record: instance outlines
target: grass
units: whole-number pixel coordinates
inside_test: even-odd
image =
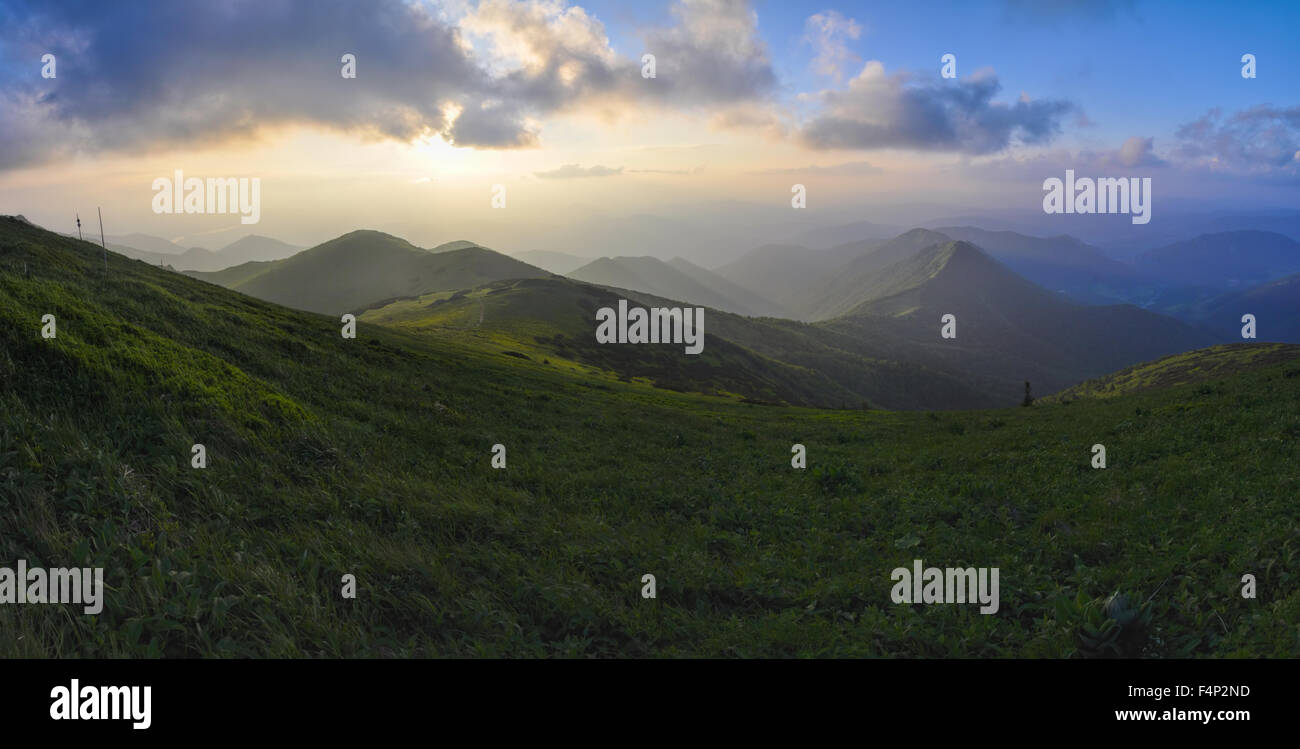
[[[1256,369],[1264,365],[1300,359],[1300,345],[1280,343],[1242,343],[1216,346],[1172,355],[1153,361],[1126,368],[1110,375],[1089,380],[1045,398],[1043,402],[1062,402],[1078,398],[1103,398],[1184,384],[1203,383]]]
[[[780,656],[1295,656],[1300,654],[1300,505],[1300,378],[1295,360],[1242,369],[1218,381],[1031,408],[935,413],[833,411],[759,405],[681,393],[510,355],[470,338],[360,325],[357,340],[342,340],[338,319],[295,312],[113,255],[105,278],[95,248],[0,218],[0,565],[103,566],[109,592],[100,617],[55,605],[0,606],[0,655],[41,657]],[[889,572],[917,557],[930,566],[999,566],[1002,610],[982,617],[973,606],[893,605]],[[1119,591],[1142,615],[1117,638],[1105,602]],[[40,339],[40,316],[58,315],[58,339]],[[209,468],[190,468],[190,445],[207,445]],[[1108,469],[1090,469],[1090,446],[1107,445]],[[789,467],[794,442],[808,446],[808,469]],[[657,575],[658,599],[639,597],[644,573]],[[508,469],[489,466],[494,443],[507,445]],[[358,598],[340,598],[343,574],[357,575]],[[1257,576],[1259,598],[1242,599],[1240,577]]]

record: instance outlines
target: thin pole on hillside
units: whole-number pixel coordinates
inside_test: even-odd
[[[82,238],[81,223],[79,217],[79,213],[76,214],[76,223],[78,230],[79,241],[80,240],[84,241],[83,236]]]
[[[104,252],[104,268],[106,274],[107,272],[107,255],[106,244],[104,236],[102,221],[102,210],[97,206],[97,211],[99,218],[99,222],[101,233],[101,242]]]

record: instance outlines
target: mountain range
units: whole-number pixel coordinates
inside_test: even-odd
[[[1285,275],[1300,272],[1300,243],[1282,234],[1264,231],[1234,231],[1201,235],[1150,250],[1139,257],[1137,268],[1172,286],[1186,286],[1224,290],[1270,281]]]
[[[297,309],[333,314],[356,311],[373,304],[402,297],[414,297],[436,291],[469,288],[504,278],[546,277],[552,274],[497,252],[460,241],[427,250],[382,232],[360,229],[278,261],[246,263],[213,273],[190,271],[190,276]]]
[[[788,312],[778,304],[769,301],[760,294],[679,257],[666,261],[647,256],[643,257],[599,258],[564,275],[577,280],[603,286],[634,290],[671,299],[686,300],[692,303],[749,316],[789,316]]]
[[[648,380],[673,389],[728,394],[760,401],[818,406],[929,409],[992,407],[1018,402],[1026,381],[1041,395],[1147,360],[1234,339],[1231,311],[1244,304],[1257,306],[1269,324],[1260,331],[1283,337],[1296,334],[1288,325],[1291,284],[1280,283],[1239,300],[1225,295],[1178,308],[1182,321],[1130,304],[1085,304],[1147,289],[1147,276],[1068,236],[1043,238],[966,226],[911,230],[889,239],[864,239],[822,249],[767,245],[713,271],[679,257],[665,261],[651,256],[598,258],[568,272],[568,283],[545,270],[462,239],[427,250],[382,232],[359,230],[280,260],[247,262],[215,272],[187,271],[188,275],[285,306],[333,315],[356,311],[365,320],[422,331],[492,332],[521,352]],[[655,306],[702,306],[708,310],[706,355],[684,360],[659,347],[601,347],[590,336],[594,311],[621,298]],[[957,338],[940,337],[940,320],[951,313],[957,321]],[[1262,254],[1285,258],[1285,246],[1269,246]],[[1243,240],[1235,235],[1205,241]]]
[[[1107,256],[1099,249],[1070,236],[1036,237],[1009,231],[990,231],[970,226],[953,226],[936,229],[952,239],[968,241],[980,247],[1018,274],[1049,290],[1059,292],[1079,301],[1098,303],[1132,302],[1131,291],[1146,281],[1135,269]]]
[[[502,280],[474,290],[432,294],[420,298],[373,306],[361,319],[434,335],[491,336],[527,356],[570,361],[683,390],[737,394],[755,400],[820,406],[941,409],[997,406],[1019,402],[1027,379],[1044,394],[1127,365],[1222,340],[1211,332],[1130,305],[1092,306],[1076,303],[1024,280],[970,243],[946,241],[915,250],[915,246],[941,237],[920,229],[876,248],[877,262],[898,257],[856,288],[851,304],[833,318],[812,324],[771,317],[754,318],[709,307],[706,317],[707,350],[698,358],[682,357],[676,346],[600,346],[591,336],[595,310],[624,298],[645,306],[673,307],[690,302],[603,283],[595,286],[556,279]],[[602,262],[598,265],[617,271],[661,267],[651,258],[630,263]],[[941,338],[941,317],[955,313],[959,332],[953,340]]]
[[[252,261],[269,261],[287,258],[302,249],[272,238],[256,235],[248,235],[214,251],[196,247],[183,248],[165,239],[137,233],[123,236],[106,238],[109,249],[131,258],[140,260],[150,264],[168,266],[179,271],[216,271]]]
[[[530,250],[510,253],[512,257],[523,262],[559,275],[565,275],[591,262],[591,258],[578,256],[561,252],[538,250]]]
[[[1249,288],[1224,293],[1194,306],[1185,312],[1186,317],[1233,336],[1243,327],[1243,317],[1251,314],[1255,319],[1258,340],[1271,341],[1300,342],[1300,274],[1293,274]]]

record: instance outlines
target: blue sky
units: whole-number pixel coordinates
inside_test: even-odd
[[[1079,102],[1097,127],[1085,136],[1118,139],[1138,134],[1171,134],[1178,125],[1199,116],[1211,105],[1236,110],[1263,103],[1292,104],[1300,87],[1300,58],[1295,35],[1300,26],[1300,3],[1292,2],[1037,2],[855,2],[759,0],[753,4],[762,34],[787,92],[814,90],[827,82],[809,69],[813,50],[804,38],[807,18],[832,10],[861,24],[862,36],[845,44],[862,60],[879,59],[890,69],[938,72],[941,54],[955,53],[962,76],[980,67],[993,66],[1008,92],[1063,97]],[[615,45],[630,54],[642,46],[635,33],[636,26],[666,23],[670,17],[668,0],[642,3],[623,0],[596,0],[582,4],[605,22]],[[1256,54],[1258,78],[1248,81],[1240,76],[1242,54]]]

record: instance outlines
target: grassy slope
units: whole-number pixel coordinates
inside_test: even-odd
[[[615,307],[620,297],[643,306],[682,306],[679,302],[627,290],[609,289],[558,278],[496,282],[464,293],[427,295],[419,300],[401,301],[366,313],[361,319],[433,335],[467,336],[539,358],[553,359],[616,372],[626,378],[640,378],[665,388],[717,394],[729,393],[759,401],[828,407],[943,408],[997,404],[986,392],[970,387],[958,377],[921,366],[882,359],[844,348],[850,346],[866,348],[858,341],[846,341],[816,326],[773,318],[749,318],[708,309],[705,316],[706,346],[699,356],[683,356],[681,345],[607,346],[594,342],[594,315],[600,306]]]
[[[1043,402],[1062,402],[1080,398],[1109,398],[1147,390],[1167,388],[1178,385],[1199,384],[1227,378],[1265,366],[1300,359],[1300,345],[1273,343],[1244,343],[1222,345],[1172,355],[1121,370],[1105,376],[1089,380],[1044,399]]]
[[[287,310],[115,256],[102,279],[95,248],[0,218],[0,561],[47,565],[103,565],[110,589],[104,615],[90,618],[60,606],[0,606],[2,655],[379,655],[788,655],[1063,656],[1077,653],[1076,633],[1096,620],[1100,599],[1117,590],[1148,604],[1151,626],[1124,651],[1134,655],[1297,655],[1300,452],[1300,377],[1291,363],[1235,375],[1210,389],[1187,387],[1059,406],[948,414],[833,412],[754,406],[605,380],[438,336],[419,337],[362,324],[358,340],[342,340],[336,319]],[[972,607],[892,605],[889,571],[919,557],[928,564],[1000,566],[1002,611],[982,617]],[[491,470],[488,449],[499,441],[509,448],[509,469]],[[1238,578],[1248,571],[1259,577],[1259,599],[1241,599]],[[1111,467],[1090,470],[1088,447],[1106,443]],[[58,314],[59,339],[40,339],[40,314]],[[190,469],[189,445],[206,443],[211,467]],[[809,446],[809,469],[789,468],[793,442]],[[338,597],[342,573],[358,575],[359,598]],[[640,576],[657,574],[659,599],[640,599]]]
[[[453,337],[473,345],[498,348],[576,369],[615,373],[624,380],[635,379],[669,389],[732,395],[765,402],[862,404],[862,398],[841,388],[817,372],[768,358],[718,336],[715,323],[730,316],[710,309],[705,316],[706,345],[700,355],[684,356],[682,344],[614,346],[596,344],[593,323],[599,306],[616,307],[619,298],[644,299],[643,304],[661,304],[661,300],[627,291],[620,292],[562,278],[501,281],[465,292],[426,295],[418,300],[403,300],[362,314],[363,320],[442,338]],[[735,318],[754,326],[747,318]]]
[[[236,289],[262,273],[269,271],[276,267],[279,261],[249,261],[217,271],[208,272],[200,271],[184,271],[185,275],[232,289]]]

